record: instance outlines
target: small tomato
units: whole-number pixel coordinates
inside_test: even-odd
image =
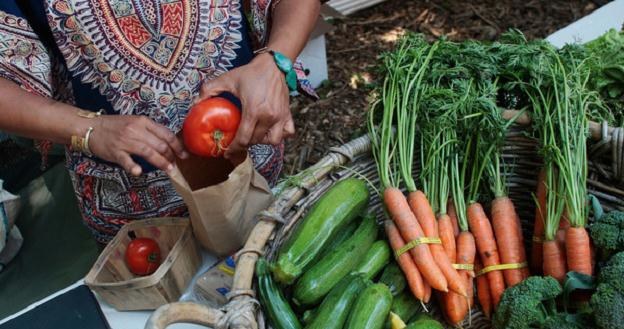
[[[220,97],[214,97],[202,101],[198,103],[191,108],[183,125],[183,138],[185,145],[189,151],[199,156],[210,157],[221,157],[225,151],[235,137],[241,118],[240,112],[236,105],[224,98]]]
[[[131,272],[137,275],[149,275],[155,272],[159,266],[161,261],[161,254],[159,246],[153,239],[147,238],[136,238],[131,241],[127,247],[125,255],[126,262]]]

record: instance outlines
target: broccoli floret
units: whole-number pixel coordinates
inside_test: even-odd
[[[624,295],[608,284],[599,284],[596,292],[591,296],[591,304],[598,327],[602,329],[616,329],[621,328],[624,324]]]
[[[551,277],[546,277],[532,276],[517,285],[507,289],[504,293],[498,306],[493,318],[494,327],[500,329],[526,329],[538,327],[544,324],[548,317],[557,314],[555,299],[558,295],[562,293],[562,288],[558,281]]]
[[[590,228],[591,237],[595,245],[601,251],[602,255],[607,257],[614,252],[624,251],[624,212],[618,211],[612,211],[596,219],[595,219]]]
[[[596,323],[601,329],[610,329],[621,328],[624,324],[624,283],[622,279],[624,275],[624,252],[620,252],[612,257],[601,270],[598,279],[597,291],[592,295],[590,303],[594,312]]]
[[[624,252],[621,252],[614,255],[600,270],[598,280],[599,284],[605,283],[610,285],[620,293],[624,294]]]
[[[578,321],[581,321],[566,313],[559,313],[555,315],[547,318],[543,325],[539,328],[544,329],[583,329],[587,327],[582,324]]]

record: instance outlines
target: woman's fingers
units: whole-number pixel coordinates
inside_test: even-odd
[[[146,134],[139,139],[136,138],[131,140],[132,142],[142,144],[147,144],[151,148],[164,157],[168,162],[173,163],[176,161],[176,156],[174,152],[170,146],[165,141],[148,131]]]
[[[261,143],[265,142],[265,140],[270,132],[270,129],[275,126],[274,122],[270,121],[264,121],[258,120],[255,127],[249,144],[252,145]]]
[[[268,134],[267,134],[263,143],[274,145],[279,145],[282,141],[284,137],[284,131],[285,123],[281,122],[278,122],[269,129]]]
[[[225,92],[229,92],[237,96],[238,96],[235,80],[236,69],[229,71],[214,79],[206,82],[201,87],[199,96],[193,101],[193,105],[202,100],[219,95],[221,93]]]
[[[225,153],[224,156],[229,159],[233,154],[239,154],[247,149],[250,144],[251,140],[256,124],[255,117],[247,115],[244,111],[242,117],[239,127],[235,136]]]
[[[168,172],[173,169],[173,162],[166,159],[163,155],[153,148],[147,143],[143,142],[134,141],[129,143],[129,148],[128,152],[139,156],[143,158],[151,164],[161,170]]]
[[[292,118],[292,116],[289,116],[291,117],[287,120],[285,125],[284,126],[284,136],[282,137],[287,138],[292,137],[294,136],[296,131],[294,122]]]
[[[180,158],[185,159],[188,157],[188,153],[186,152],[182,143],[179,138],[177,138],[175,134],[167,128],[152,121],[148,119],[149,123],[146,125],[146,129],[161,141],[166,147],[166,148],[171,150]],[[154,145],[157,150],[161,150],[163,147],[159,145],[159,146]],[[160,153],[166,154],[171,152],[164,151]],[[173,162],[176,159],[167,157]]]
[[[123,151],[118,151],[116,154],[115,159],[117,163],[118,164],[127,172],[135,176],[137,176],[141,175],[142,170],[140,166],[134,162],[128,153]]]

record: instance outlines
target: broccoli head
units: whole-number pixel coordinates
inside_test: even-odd
[[[558,313],[555,315],[547,318],[546,320],[540,328],[543,329],[582,329],[590,327],[590,323],[587,315],[583,314],[575,314],[573,315],[565,313]]]
[[[624,212],[618,211],[612,211],[598,218],[596,218],[590,227],[590,231],[591,237],[594,243],[603,254],[603,255],[607,256],[615,252],[624,251]]]
[[[612,286],[608,284],[599,284],[596,292],[591,296],[591,305],[594,312],[595,320],[599,328],[604,329],[616,329],[621,328],[624,324],[624,294],[618,291]]]
[[[624,252],[619,252],[612,257],[600,270],[598,281],[599,284],[609,284],[620,293],[624,294]]]
[[[562,288],[558,281],[551,277],[545,277],[533,276],[510,288],[506,289],[497,308],[493,318],[494,327],[500,329],[526,329],[540,327],[546,322],[547,318],[557,313],[555,301],[555,298],[562,293]]]
[[[598,279],[597,291],[592,295],[590,303],[593,310],[596,323],[601,329],[610,329],[621,328],[624,324],[624,283],[622,279],[624,276],[624,252],[620,252],[612,257],[601,270]]]

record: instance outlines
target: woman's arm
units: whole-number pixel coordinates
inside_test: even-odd
[[[320,1],[316,0],[281,0],[274,9],[273,13],[272,27],[267,47],[272,50],[278,51],[289,57],[293,62],[305,46],[318,18],[320,7]]]
[[[30,93],[24,90],[11,81],[0,78],[0,121],[0,129],[18,135],[35,139],[46,139],[59,144],[70,144],[71,135],[84,136],[91,123],[89,119],[76,116],[77,109],[69,105]]]
[[[295,130],[289,107],[289,92],[283,74],[276,65],[271,55],[266,52],[257,56],[248,64],[225,73],[218,78],[203,84],[199,99],[215,96],[222,92],[227,91],[237,96],[240,100],[244,109],[241,122],[235,138],[226,153],[226,157],[237,155],[251,145],[261,143],[280,144],[285,137],[293,136]],[[292,60],[296,58],[304,47],[319,15],[320,5],[319,0],[281,0],[274,9],[272,27],[267,46],[270,50],[281,52]]]
[[[61,144],[69,144],[72,136],[84,136],[90,127],[94,128],[90,137],[89,146],[93,154],[105,160],[117,163],[130,173],[138,176],[141,172],[141,168],[131,159],[130,155],[139,155],[157,167],[163,170],[170,170],[176,156],[186,157],[182,145],[171,131],[147,118],[139,116],[103,116],[91,119],[82,117],[77,114],[79,109],[73,106],[27,92],[8,80],[0,78],[0,129],[21,136],[37,139],[44,139]]]

